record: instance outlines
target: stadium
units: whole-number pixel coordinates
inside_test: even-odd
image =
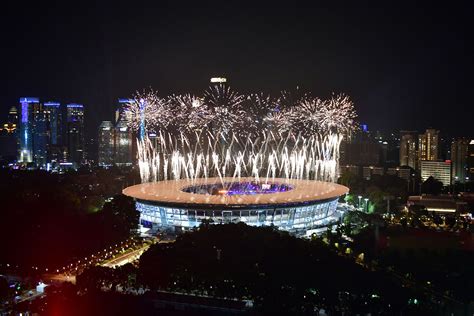
[[[300,236],[309,235],[330,224],[338,219],[337,208],[339,197],[345,195],[350,190],[346,187],[335,183],[311,180],[301,180],[280,178],[258,181],[253,178],[199,178],[192,181],[185,179],[161,181],[139,184],[124,189],[122,193],[135,199],[137,208],[140,213],[140,222],[142,226],[148,228],[153,232],[164,231],[178,233],[189,230],[200,225],[204,220],[216,224],[242,222],[254,226],[274,226]]]

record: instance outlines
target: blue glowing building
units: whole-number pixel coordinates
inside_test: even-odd
[[[19,131],[18,135],[19,139],[19,145],[18,162],[23,163],[32,163],[33,161],[34,143],[33,135],[35,131],[35,108],[37,112],[37,110],[40,106],[39,99],[34,97],[22,97],[19,101],[20,105],[19,110]]]

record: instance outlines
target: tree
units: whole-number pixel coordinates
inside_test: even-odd
[[[435,178],[431,176],[421,184],[421,192],[423,193],[435,195],[439,195],[441,192],[443,188],[443,183],[440,181],[435,179]]]

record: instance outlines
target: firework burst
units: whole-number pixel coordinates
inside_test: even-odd
[[[148,138],[139,140],[139,164],[143,182],[164,179],[172,179],[187,178],[191,180],[201,177],[231,177],[252,176],[257,181],[271,177],[279,177],[295,179],[314,179],[332,181],[336,179],[339,154],[339,146],[344,136],[356,128],[356,114],[353,103],[345,94],[334,95],[326,100],[314,97],[298,89],[292,92],[283,91],[277,99],[262,93],[246,95],[239,94],[226,85],[221,84],[209,87],[201,97],[189,94],[177,95],[161,98],[152,90],[136,94],[128,109],[131,127],[135,129],[142,128],[145,124],[148,131],[158,135],[152,143]]]

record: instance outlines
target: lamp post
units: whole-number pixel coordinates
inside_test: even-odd
[[[366,198],[364,199],[365,201],[366,211],[368,214],[368,200],[370,199]]]
[[[465,177],[464,186],[464,192],[466,192],[466,184],[469,180],[469,177]]]
[[[361,200],[362,196],[360,195],[358,196],[359,202],[358,207],[360,211],[361,204]]]

